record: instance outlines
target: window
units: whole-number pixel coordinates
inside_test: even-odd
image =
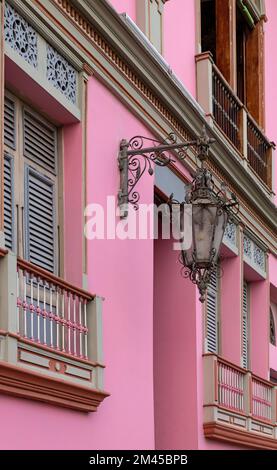
[[[242,102],[246,102],[246,53],[247,37],[250,31],[241,12],[237,6],[236,13],[236,36],[237,40],[236,51],[236,70],[237,90],[237,94],[239,98]]]
[[[211,278],[207,291],[206,310],[206,351],[212,353],[218,354],[219,350],[219,281],[218,272],[213,272]]]
[[[264,37],[263,28],[264,12],[259,15],[253,13],[253,9],[249,7],[244,3],[231,0],[201,0],[201,48],[202,52],[211,52],[214,62],[222,74],[233,89],[235,93],[246,106],[251,115],[262,128],[264,127]]]
[[[276,336],[275,321],[273,311],[271,307],[270,309],[270,343],[275,346],[276,346]]]
[[[139,27],[143,32],[149,39],[151,43],[155,46],[158,52],[162,53],[163,45],[163,13],[164,5],[167,0],[137,0],[137,23]]]
[[[5,165],[4,180],[4,216],[5,238],[6,247],[17,253],[21,257],[40,267],[57,274],[58,242],[58,206],[57,202],[58,184],[57,139],[58,131],[53,125],[8,92],[5,98],[4,138]]]
[[[215,4],[215,0],[202,0],[201,5],[201,42],[202,52],[209,51],[212,55],[214,60],[216,60],[216,37]]]
[[[247,282],[244,282],[243,287],[243,291],[242,314],[242,364],[244,368],[249,368],[249,286]]]

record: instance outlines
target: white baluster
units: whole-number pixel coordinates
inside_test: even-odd
[[[82,338],[82,313],[82,300],[80,296],[79,299],[79,327],[80,325],[79,333],[80,351],[80,357],[83,357]]]
[[[26,274],[27,276],[25,269],[23,272],[24,296],[23,294],[23,303],[24,321],[24,337],[27,337],[27,302],[26,287],[27,289]]]
[[[45,346],[47,344],[46,331],[46,281],[43,281],[43,342]]]
[[[85,340],[85,345],[84,343],[85,349],[85,357],[87,360],[88,356],[88,340],[87,323],[87,301],[85,298],[84,303],[84,325],[86,329],[84,338]]]
[[[60,343],[59,334],[60,328],[59,321],[56,321],[56,347],[59,351],[60,347]],[[56,317],[60,318],[59,311],[59,293],[60,291],[58,286],[56,289]]]
[[[77,351],[76,344],[76,337],[77,333],[76,324],[76,296],[77,295],[73,294],[73,324],[74,322],[73,329],[73,354],[76,355],[76,349]]]
[[[31,272],[30,289],[30,299],[31,297],[30,304],[31,302],[30,310],[31,332],[31,340],[34,340],[34,293],[33,288],[34,290],[33,283],[33,275]]]
[[[65,318],[65,292],[63,289],[62,294],[62,317],[63,321],[62,326],[62,351],[65,351],[65,322],[64,324]]]
[[[41,342],[40,333],[40,311],[41,313],[40,304],[40,279],[38,276],[37,281],[37,326],[38,340],[36,340],[40,343]]]
[[[53,285],[51,284],[49,285],[50,289],[50,314],[49,318],[50,330],[50,347],[53,347],[53,319],[52,317],[53,313],[52,309],[53,310],[52,306],[53,304],[52,291]]]
[[[68,336],[68,353],[71,354],[71,325],[70,327],[71,321],[71,297],[70,292],[67,292],[67,299],[68,305],[67,303],[68,311],[67,315],[68,325],[68,332],[67,330]]]

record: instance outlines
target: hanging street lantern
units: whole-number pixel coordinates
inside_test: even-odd
[[[151,176],[153,172],[152,165],[167,166],[171,164],[173,160],[167,153],[173,150],[177,151],[179,157],[182,161],[186,156],[186,149],[192,146],[197,149],[197,157],[202,166],[196,170],[195,176],[191,184],[187,186],[187,190],[184,202],[180,203],[174,200],[172,195],[169,201],[172,207],[177,204],[180,209],[180,233],[184,234],[184,212],[189,205],[191,210],[191,242],[188,247],[183,238],[180,238],[181,249],[180,260],[183,266],[182,271],[184,276],[188,278],[199,287],[200,300],[203,304],[205,298],[205,294],[213,273],[217,273],[217,265],[220,248],[226,227],[234,211],[238,211],[239,205],[236,196],[232,193],[228,199],[224,183],[221,184],[221,189],[216,192],[212,174],[206,166],[210,145],[216,141],[207,137],[205,126],[201,135],[194,141],[183,143],[178,143],[175,134],[170,134],[169,139],[170,143],[157,141],[153,139],[137,136],[129,141],[122,140],[118,159],[120,174],[120,189],[118,195],[119,204],[123,218],[128,217],[128,203],[133,204],[134,208],[138,209],[139,195],[135,188],[146,169]],[[151,147],[145,148],[143,143],[149,139],[155,144]]]

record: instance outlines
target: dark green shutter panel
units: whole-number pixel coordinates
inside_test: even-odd
[[[55,202],[54,185],[52,181],[27,166],[26,171],[26,195],[25,193],[26,209],[25,213],[26,219],[26,256],[29,261],[51,272],[55,272]]]
[[[216,273],[212,273],[211,280],[208,287],[207,292],[207,316],[206,323],[207,331],[206,335],[207,345],[207,351],[211,353],[218,353],[218,292],[218,279]]]
[[[248,284],[244,282],[243,289],[243,305],[242,332],[242,358],[243,366],[244,368],[248,368]]]
[[[24,156],[32,160],[47,170],[54,174],[56,173],[57,136],[57,133],[55,128],[41,120],[36,115],[25,110],[24,113]]]
[[[16,141],[15,120],[15,105],[13,101],[6,97],[5,96],[4,105],[4,143],[11,148],[14,149],[16,148]]]
[[[5,155],[4,158],[4,224],[5,242],[5,246],[13,251],[14,248],[14,199],[13,176],[13,159],[9,155]]]

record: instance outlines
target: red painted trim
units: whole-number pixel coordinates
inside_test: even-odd
[[[90,382],[92,377],[94,370],[86,369],[80,364],[71,365],[64,360],[56,358],[46,357],[39,353],[40,352],[26,350],[19,347],[17,351],[18,352],[17,357],[19,362],[37,367],[43,370],[47,369],[53,372],[59,376],[59,374],[71,376],[80,380],[84,380],[85,381]],[[23,359],[20,354],[22,352],[26,352],[34,355],[41,358],[47,359],[49,362],[47,367],[30,360]],[[79,369],[88,373],[89,373],[89,378],[86,378],[67,372],[67,366],[71,366]],[[61,370],[56,370],[55,366],[57,362],[61,366]]]
[[[277,440],[264,436],[244,430],[234,428],[230,426],[212,422],[204,424],[204,434],[206,438],[213,439],[247,447],[258,449],[277,450]]]
[[[53,284],[54,284],[62,289],[69,291],[74,294],[78,295],[83,298],[89,301],[93,300],[96,296],[88,292],[69,283],[62,279],[43,269],[25,260],[18,258],[17,263],[18,267],[21,269],[34,274]]]
[[[247,418],[248,416],[245,412],[237,410],[237,409],[230,408],[226,406],[219,404],[205,404],[207,405],[203,405],[203,407],[215,407],[224,411],[231,412],[235,415],[238,415]]]
[[[58,406],[69,408],[75,410],[87,412],[96,411],[101,402],[110,395],[108,393],[80,385],[74,384],[64,380],[50,377],[25,369],[4,362],[0,362],[0,393],[22,398],[35,400]]]
[[[216,354],[212,353],[206,353],[202,355],[203,357],[210,356],[214,356],[216,357],[218,362],[222,363],[244,374],[244,375],[249,371],[246,369],[242,368],[239,366],[227,360]]]
[[[271,421],[264,419],[266,418],[261,418],[251,415],[251,416],[245,412],[234,409],[229,408],[223,405],[216,404],[205,404],[202,406],[207,408],[210,407],[215,407],[224,411],[231,412],[235,415],[237,415],[241,416],[245,418],[250,418],[254,421],[267,426],[270,425],[274,427],[274,423]]]
[[[271,382],[264,379],[260,377],[253,374],[250,375],[252,375],[252,379],[256,380],[256,381],[260,382],[265,385],[273,389],[275,386],[275,384],[271,383]]]
[[[8,254],[8,250],[3,248],[0,248],[0,257],[3,257]]]
[[[27,344],[42,350],[44,350],[53,354],[56,354],[62,357],[62,358],[66,358],[95,367],[99,367],[103,368],[107,367],[104,364],[97,362],[92,361],[82,358],[71,355],[65,352],[54,349],[42,344],[38,343],[35,342],[25,338],[23,338],[19,335],[14,333],[11,333],[5,330],[0,330],[0,335],[11,337],[15,338],[21,343]]]

